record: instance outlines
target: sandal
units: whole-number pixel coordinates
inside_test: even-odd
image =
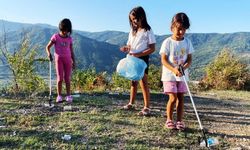
[[[123,106],[123,109],[126,110],[133,110],[134,108],[133,104],[129,103],[127,105]]]
[[[185,125],[184,122],[180,121],[177,121],[176,126],[177,129],[180,130],[184,130],[185,129]]]
[[[176,124],[171,120],[166,121],[166,125],[165,123],[166,128],[171,129],[176,129]]]
[[[150,114],[150,109],[146,107],[142,109],[138,114],[140,116],[149,116]]]

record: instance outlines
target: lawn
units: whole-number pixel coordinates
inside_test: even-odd
[[[97,93],[91,94],[83,94],[79,97],[74,99],[71,111],[64,111],[63,108],[67,103],[57,104],[52,108],[45,107],[44,104],[48,98],[44,97],[15,99],[6,97],[0,98],[0,149],[92,149],[148,149],[152,150],[157,149],[206,149],[199,146],[198,139],[201,135],[199,129],[198,123],[188,97],[186,97],[185,112],[184,120],[188,128],[184,131],[170,130],[164,127],[165,119],[165,109],[167,97],[161,94],[151,94],[152,115],[148,117],[143,117],[136,115],[142,108],[142,98],[140,93],[137,97],[136,110],[132,111],[125,111],[120,108],[128,102],[129,95]],[[214,148],[222,149],[239,146],[225,139],[223,134],[218,134],[211,132],[206,135],[217,138],[221,143]],[[211,118],[205,121],[204,126],[212,126]],[[210,116],[201,112],[202,121]],[[66,135],[70,135],[71,139],[67,140],[61,138]],[[250,140],[248,132],[245,139]],[[250,129],[246,127],[246,132]],[[203,99],[208,101],[208,98]],[[198,109],[200,108],[198,103]]]

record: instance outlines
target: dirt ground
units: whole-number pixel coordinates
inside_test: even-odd
[[[214,137],[218,137],[222,141],[227,141],[230,145],[230,149],[240,150],[243,149],[250,149],[250,102],[247,98],[243,99],[224,99],[219,96],[215,94],[207,94],[205,95],[195,95],[193,96],[204,128],[208,130],[209,135]],[[191,100],[187,100],[185,106],[185,113],[194,113],[192,105],[190,101]],[[186,99],[189,99],[187,95]]]

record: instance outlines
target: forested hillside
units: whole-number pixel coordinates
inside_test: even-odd
[[[97,71],[104,71],[111,72],[115,71],[116,66],[119,60],[126,55],[119,51],[119,47],[123,45],[127,42],[128,33],[117,31],[91,32],[81,31],[73,31],[74,47],[76,57],[77,61],[77,69],[86,69],[92,67],[96,68]],[[191,69],[191,78],[198,79],[202,77],[204,73],[203,70],[204,68],[222,49],[227,48],[231,49],[234,53],[238,55],[243,62],[250,64],[250,33],[246,32],[242,32],[238,33],[228,33],[224,34],[212,33],[188,33],[187,36],[192,41],[195,51],[193,54],[193,63]],[[36,45],[40,47],[38,51],[41,57],[45,57],[45,47],[50,38],[53,33],[58,32],[56,27],[44,24],[26,24],[2,21],[3,22],[0,26],[2,32],[0,34],[1,39],[4,39],[4,35],[6,38],[6,44],[9,51],[14,51],[19,46],[21,37],[26,33],[30,39],[31,45]],[[160,36],[156,35],[156,51],[151,57],[151,62],[156,65],[160,67],[160,57],[158,53],[161,45],[164,39],[171,35],[162,35]],[[3,46],[3,43],[0,45]]]

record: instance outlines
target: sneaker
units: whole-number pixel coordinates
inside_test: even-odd
[[[72,103],[73,99],[74,98],[70,95],[68,96],[66,96],[66,100],[68,103]]]
[[[184,130],[185,129],[185,125],[184,122],[180,121],[177,121],[176,126],[177,129],[180,130]]]
[[[171,120],[167,120],[165,126],[167,127],[165,128],[172,129],[176,129],[176,124]]]
[[[57,104],[58,103],[60,103],[64,100],[62,100],[62,96],[60,95],[58,95],[56,99]]]

